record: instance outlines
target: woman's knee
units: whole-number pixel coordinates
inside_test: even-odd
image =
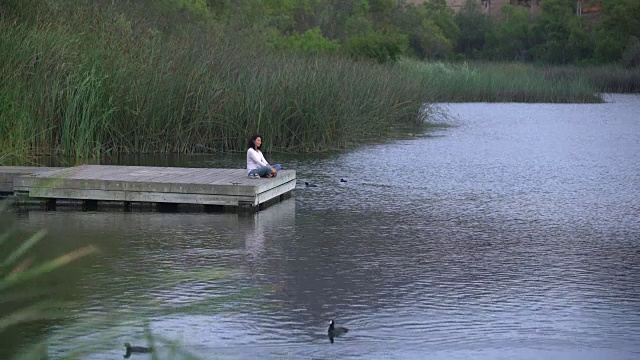
[[[262,177],[263,177],[271,173],[271,167],[267,166],[263,166],[256,170],[257,173]]]

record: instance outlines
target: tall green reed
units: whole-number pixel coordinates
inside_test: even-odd
[[[11,129],[10,133],[18,136],[31,151],[89,156],[107,152],[179,152],[244,150],[247,138],[254,132],[264,133],[272,150],[291,151],[324,151],[387,136],[390,128],[400,125],[420,125],[419,110],[428,99],[424,90],[411,77],[384,66],[366,63],[358,64],[338,57],[322,58],[288,57],[253,48],[249,49],[224,42],[212,36],[194,36],[193,31],[184,30],[166,36],[153,29],[145,32],[134,28],[115,10],[96,12],[85,9],[68,21],[62,22],[54,13],[51,21],[43,25],[25,25],[17,31],[5,21],[1,25],[10,48],[19,49],[13,60],[20,70],[35,57],[38,65],[12,79],[7,68],[0,75],[8,88],[17,83],[22,90],[14,95],[15,103],[27,116],[33,133],[21,134]],[[15,115],[4,109],[0,117],[5,125],[15,119]],[[33,40],[26,45],[20,42],[26,35]],[[8,135],[0,140],[6,143]]]
[[[88,155],[99,156],[105,146],[104,141],[105,136],[109,131],[111,120],[111,115],[115,112],[115,108],[109,103],[111,99],[108,94],[105,94],[102,85],[102,80],[93,70],[80,75],[81,79],[71,77],[66,80],[72,84],[65,87],[70,93],[66,95],[67,99],[61,126],[60,137],[60,144],[65,151],[65,155]]]

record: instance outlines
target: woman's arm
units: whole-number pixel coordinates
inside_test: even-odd
[[[270,165],[266,160],[264,157],[263,153],[261,151],[259,154],[261,158],[263,166],[270,166]]]

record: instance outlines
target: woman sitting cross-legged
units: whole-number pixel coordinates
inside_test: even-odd
[[[249,147],[247,151],[247,170],[250,178],[255,178],[266,177],[268,178],[276,176],[278,172],[281,168],[280,164],[270,165],[264,157],[260,149],[262,142],[262,135],[254,135],[249,142]]]

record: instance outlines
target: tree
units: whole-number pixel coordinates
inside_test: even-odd
[[[325,34],[329,37],[343,41],[350,36],[361,35],[370,31],[372,27],[371,22],[367,17],[370,7],[367,0],[331,0],[330,3],[334,15],[329,17],[328,21],[324,28]]]
[[[455,52],[464,54],[468,58],[474,58],[484,49],[486,41],[486,35],[492,31],[493,24],[489,16],[481,11],[475,0],[467,0],[464,6],[456,15],[454,19],[459,29],[459,32],[455,48]]]
[[[636,0],[609,0],[604,2],[602,7],[603,17],[597,28],[596,35],[596,44],[595,55],[598,60],[602,62],[618,61],[622,58],[623,54],[627,48],[632,48],[634,44],[632,37],[640,38],[640,1]]]
[[[534,44],[532,50],[536,58],[546,62],[566,63],[568,58],[566,43],[569,34],[568,23],[574,17],[570,7],[566,0],[547,0],[542,5],[542,14],[537,18],[535,23],[532,28],[532,34]]]
[[[591,55],[591,43],[589,37],[584,29],[580,18],[575,15],[573,7],[573,1],[563,0],[547,0],[542,3],[542,13],[536,20],[532,28],[532,52],[535,58],[544,62],[564,64],[578,61]]]
[[[501,8],[501,19],[494,27],[494,31],[488,34],[487,41],[486,52],[490,58],[498,60],[519,60],[521,61],[526,59],[530,33],[529,17],[528,10],[511,5],[506,5]]]
[[[392,22],[399,30],[409,38],[409,45],[414,54],[420,58],[427,59],[441,59],[450,57],[453,52],[453,46],[458,36],[459,31],[458,27],[453,18],[454,12],[449,8],[444,0],[429,0],[420,6],[416,6],[412,4],[403,5],[395,8],[392,17]]]

